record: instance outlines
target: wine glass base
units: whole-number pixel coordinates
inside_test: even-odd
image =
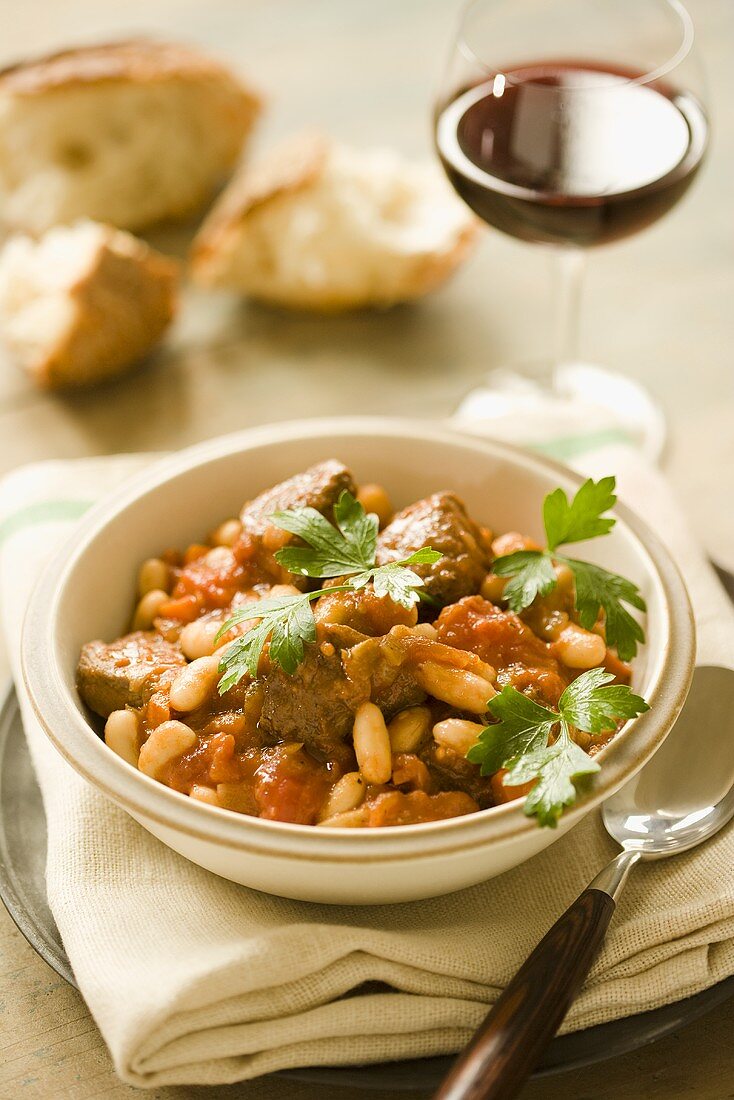
[[[577,362],[549,369],[548,364],[529,364],[519,369],[497,369],[486,375],[485,385],[467,395],[454,416],[464,424],[481,423],[495,437],[535,444],[568,459],[585,447],[616,441],[635,445],[653,464],[660,460],[666,440],[666,425],[663,413],[646,389],[630,378],[596,365]]]
[[[656,463],[662,458],[667,436],[667,428],[663,411],[646,388],[631,378],[597,365],[577,362],[557,367],[552,376],[552,389],[555,393],[580,403],[596,405],[607,411],[610,417],[627,433],[631,440],[650,461]]]

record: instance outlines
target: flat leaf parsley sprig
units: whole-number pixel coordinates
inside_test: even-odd
[[[282,548],[274,554],[278,563],[292,573],[315,578],[347,577],[346,582],[311,592],[250,602],[239,609],[224,623],[217,635],[217,640],[244,621],[255,619],[260,621],[227,647],[220,663],[219,693],[223,694],[248,674],[256,679],[261,654],[268,639],[270,660],[292,676],[304,657],[306,644],[315,641],[316,631],[311,602],[323,595],[362,588],[371,582],[378,597],[387,596],[408,609],[419,601],[424,581],[410,566],[435,563],[443,555],[427,546],[403,559],[380,566],[376,565],[377,536],[379,523],[376,515],[367,513],[361,504],[345,489],[334,507],[334,525],[314,508],[306,507],[274,513],[270,518],[275,525],[301,538],[308,545]]]
[[[496,559],[492,568],[498,576],[509,578],[504,590],[504,596],[511,610],[517,613],[528,607],[539,596],[546,596],[558,584],[553,562],[565,564],[573,573],[575,585],[575,605],[581,625],[590,631],[603,609],[607,644],[616,648],[621,660],[630,660],[636,653],[638,643],[644,642],[644,631],[624,604],[645,612],[646,606],[636,584],[597,565],[558,554],[558,547],[608,534],[616,519],[602,515],[616,504],[615,477],[606,477],[597,482],[590,479],[584,483],[570,502],[562,489],[558,488],[545,498],[543,510],[547,547],[542,550],[522,550]]]
[[[631,718],[648,710],[648,704],[626,686],[610,684],[615,676],[597,667],[582,674],[567,687],[560,698],[557,711],[544,707],[508,685],[489,702],[488,710],[499,721],[482,729],[477,743],[467,752],[467,759],[481,766],[482,775],[491,775],[503,768],[508,769],[503,781],[505,785],[514,786],[534,782],[523,805],[527,816],[535,816],[541,825],[555,827],[564,808],[574,802],[577,794],[574,781],[598,771],[600,766],[571,737],[572,728],[594,734],[613,731],[620,720]]]

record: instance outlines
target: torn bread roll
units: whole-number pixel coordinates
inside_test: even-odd
[[[260,99],[220,63],[193,49],[174,44],[140,40],[79,48],[18,65],[0,72],[0,218],[8,227],[36,233],[86,217],[128,229],[138,229],[159,221],[188,217],[200,209],[233,168],[260,109]]]
[[[257,165],[239,170],[205,221],[192,245],[191,272],[199,284],[228,288],[264,301],[292,308],[329,311],[368,306],[386,306],[417,298],[439,286],[453,273],[471,249],[478,232],[478,222],[453,193],[438,167],[411,164],[389,149],[358,150],[336,144],[317,134],[302,134],[283,143]]]
[[[0,331],[9,354],[41,387],[51,389],[86,386],[119,374],[139,362],[159,340],[175,313],[178,276],[178,265],[125,232],[85,220],[73,226],[53,228],[38,241],[22,235],[10,239],[0,254]]]

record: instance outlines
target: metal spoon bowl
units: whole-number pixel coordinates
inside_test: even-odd
[[[623,848],[552,927],[515,975],[437,1093],[434,1100],[508,1100],[517,1095],[564,1018],[601,947],[618,898],[632,868],[639,862],[673,856],[708,840],[734,817],[734,670],[711,666],[697,667],[684,708],[666,741],[641,771],[603,804],[602,816],[606,829]]]
[[[602,814],[606,830],[628,852],[638,852],[642,859],[656,859],[682,852],[708,839],[734,816],[734,671],[723,667],[703,666],[696,669],[687,701],[671,733],[645,768],[604,803]]]

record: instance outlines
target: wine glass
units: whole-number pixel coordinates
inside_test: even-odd
[[[553,246],[558,260],[558,334],[549,379],[555,392],[606,407],[651,454],[660,451],[664,437],[663,416],[643,388],[628,377],[578,361],[579,298],[586,249],[625,238],[658,220],[685,194],[703,161],[708,133],[702,74],[695,52],[692,19],[678,0],[474,0],[465,8],[435,108],[435,143],[448,178],[462,199],[487,223],[520,240]],[[630,304],[633,309],[637,292],[630,272]]]

